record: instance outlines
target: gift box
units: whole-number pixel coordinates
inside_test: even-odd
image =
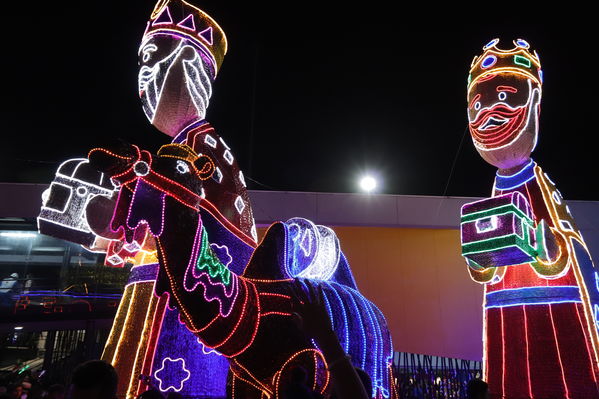
[[[462,254],[472,266],[483,268],[524,264],[535,261],[538,254],[536,232],[531,209],[529,204],[525,197],[519,192],[511,193],[478,201],[464,205],[461,211],[461,232]]]
[[[87,220],[86,207],[93,198],[97,196],[112,197],[114,190],[114,186],[108,177],[91,167],[87,159],[71,159],[60,165],[50,186],[44,193],[42,197],[42,206],[37,220],[40,233],[83,245],[90,246],[94,243],[96,236],[91,230]]]

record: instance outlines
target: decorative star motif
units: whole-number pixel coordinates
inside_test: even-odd
[[[221,263],[222,263],[227,267],[232,263],[233,259],[229,252],[228,246],[224,245],[219,245],[215,243],[211,243],[213,244],[210,244],[211,248],[214,252],[218,258]]]
[[[185,366],[185,360],[182,358],[173,359],[169,357],[165,357],[162,362],[162,366],[154,373],[154,377],[159,381],[159,387],[160,391],[165,392],[171,389],[177,392],[181,391],[185,382],[191,377],[191,373]]]

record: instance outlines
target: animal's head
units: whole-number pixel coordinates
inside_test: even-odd
[[[468,81],[468,116],[470,132],[477,151],[489,163],[501,169],[509,169],[523,164],[527,162],[537,142],[542,80],[542,73],[538,54],[529,52],[529,43],[520,39],[514,41],[515,47],[509,51],[497,48],[499,40],[495,38],[483,48],[484,53],[473,60]]]
[[[122,227],[133,230],[142,223],[146,223],[155,237],[162,233],[162,228],[165,215],[167,198],[173,199],[169,203],[175,204],[182,212],[198,213],[203,195],[203,181],[211,177],[215,167],[213,162],[208,156],[196,154],[188,145],[169,144],[161,147],[156,156],[146,151],[142,151],[136,146],[131,146],[115,151],[103,149],[94,149],[88,154],[92,165],[110,175],[114,184],[120,187],[119,199],[113,220],[113,228]]]

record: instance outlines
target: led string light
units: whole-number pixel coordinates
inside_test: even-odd
[[[71,240],[86,245],[92,245],[96,238],[88,223],[85,211],[90,201],[97,196],[111,198],[114,192],[110,185],[105,184],[104,173],[93,171],[97,178],[95,181],[86,181],[77,176],[91,172],[88,159],[75,158],[65,161],[60,165],[50,186],[42,195],[42,206],[37,221],[40,232]],[[60,226],[62,233],[49,226]],[[66,198],[61,193],[69,192]]]
[[[513,108],[501,101],[479,110],[473,119],[469,119],[469,128],[472,135],[475,139],[474,141],[475,146],[485,151],[493,151],[508,147],[518,140],[527,129],[533,117],[538,123],[538,103],[532,102],[535,97],[540,101],[541,95],[541,89],[536,87],[533,90],[531,81],[527,80],[528,89],[529,95],[526,103],[519,107]],[[497,130],[501,133],[492,132],[487,135],[482,132],[480,126],[482,122],[485,122],[489,119],[484,119],[487,115],[496,113],[504,116],[510,121],[492,130]],[[518,130],[518,134],[510,138],[510,133],[514,130]],[[536,147],[536,141],[532,148]]]
[[[234,357],[241,353],[250,346],[253,341],[258,330],[259,319],[258,317],[254,326],[252,335],[248,343],[242,347],[238,353],[228,353],[224,350],[220,350],[219,348],[225,345],[230,338],[236,333],[238,328],[244,319],[247,307],[247,303],[250,296],[249,291],[253,289],[257,301],[257,293],[253,286],[247,286],[244,280],[240,279],[241,284],[238,285],[236,290],[245,293],[245,298],[243,302],[241,313],[237,319],[236,323],[231,330],[228,336],[224,338],[224,340],[217,344],[207,345],[208,346],[215,349],[219,349],[219,352],[228,357]],[[215,316],[213,320],[207,325],[202,328],[198,328],[194,323],[192,317],[184,305],[185,301],[182,300],[177,293],[177,284],[175,278],[171,275],[169,266],[165,268],[169,281],[171,282],[172,292],[180,306],[180,310],[185,317],[185,323],[191,331],[199,334],[206,329],[220,317],[220,314]],[[167,262],[163,252],[163,248],[161,242],[161,238],[158,241],[158,247],[161,253],[165,263]],[[260,311],[260,305],[258,300],[256,304],[258,315]]]
[[[595,367],[592,360],[593,358],[592,354],[592,350],[593,349],[589,348],[589,343],[587,339],[586,345],[586,349],[588,356],[590,365],[590,369],[594,369]],[[576,310],[577,318],[578,320],[582,331],[585,331],[584,325],[582,320],[580,314],[578,306],[576,306]],[[597,382],[597,377],[593,372],[593,378],[595,382],[596,384]],[[597,320],[597,318],[595,315],[595,320]]]
[[[348,295],[349,298],[354,310],[353,314],[357,316],[356,324],[358,324],[360,331],[360,335],[362,339],[362,349],[360,354],[360,358],[359,362],[361,363],[360,369],[365,370],[366,366],[365,366],[367,350],[367,346],[366,333],[365,333],[363,321],[361,313],[357,306],[355,299],[352,295]]]
[[[180,58],[183,66],[185,86],[200,119],[204,118],[212,92],[211,79],[206,72],[203,60],[196,46],[187,45],[188,40],[181,40],[177,47],[169,54],[162,59],[154,63],[151,67],[147,65],[142,65],[139,71],[138,80],[138,87],[145,115],[152,124],[162,99],[166,82],[173,67],[178,64]],[[140,51],[145,62],[150,61],[152,49],[157,47],[151,42],[144,45]],[[191,52],[194,58],[186,59],[182,55]],[[180,34],[170,35],[177,38]],[[189,39],[184,34],[183,39]]]
[[[191,377],[191,372],[185,367],[186,365],[185,360],[182,358],[173,359],[169,357],[165,357],[162,362],[162,367],[154,373],[154,377],[159,381],[159,387],[160,391],[165,392],[169,391],[171,389],[176,392],[180,392],[183,388],[184,383]],[[163,378],[162,380],[159,376],[160,372],[161,373],[165,370],[167,362],[172,363],[177,363],[182,362],[181,370],[186,373],[186,377],[179,382],[180,386],[178,387],[163,382]],[[163,388],[163,384],[166,385],[166,388]]]
[[[116,345],[116,341],[118,340],[116,336],[118,334],[120,338],[120,336],[117,332],[118,329],[114,327],[120,323],[118,322],[122,319],[128,314],[128,309],[126,309],[130,303],[131,295],[133,291],[133,287],[125,287],[119,306],[117,310],[113,327],[110,332],[106,341],[102,355],[102,358],[105,359],[109,357],[112,361],[113,356],[108,354]]]
[[[591,308],[591,302],[586,283],[580,271],[579,267],[572,267],[576,281],[581,291],[581,296],[583,300],[583,307],[588,333],[592,343],[595,362],[595,367],[599,367],[599,355],[598,351],[599,345],[599,338],[597,334],[597,329],[592,329],[590,321],[594,320]],[[551,205],[547,207],[554,225],[560,225],[555,223],[556,220],[560,220],[558,209],[566,210],[563,204],[558,207],[553,201],[552,195],[548,194],[556,190],[550,189],[549,184],[543,177],[543,173],[540,167],[535,167],[535,173],[542,189],[541,190],[545,203]],[[572,244],[573,240],[578,241],[588,255],[588,249],[577,228],[576,231],[559,231],[564,236],[566,245],[566,251],[564,255],[569,265],[571,259],[575,258],[573,252]],[[568,217],[572,219],[571,215],[567,213]]]
[[[276,395],[275,398],[279,398],[279,394],[280,390],[279,386],[280,384],[280,379],[282,372],[288,364],[295,360],[299,355],[310,352],[319,357],[323,363],[324,367],[324,371],[326,374],[326,378],[325,383],[321,389],[319,393],[323,394],[325,390],[328,385],[330,374],[328,371],[328,366],[326,360],[320,351],[313,349],[305,349],[295,353],[282,365],[277,373],[275,373],[275,391]]]
[[[161,32],[184,35],[189,38],[190,42],[207,54],[213,61],[214,77],[228,48],[227,40],[223,30],[214,19],[200,9],[183,0],[170,0],[165,2],[159,2],[153,12],[147,29],[142,40],[142,44],[154,35]],[[180,15],[176,18],[172,17],[171,9],[178,11]]]
[[[250,289],[254,292],[254,296],[252,296],[256,298],[257,315],[259,316],[257,317],[253,327],[254,327],[249,342],[245,343],[240,350],[229,355],[229,357],[234,357],[239,355],[244,352],[247,348],[251,346],[257,334],[260,321],[260,303],[258,300],[258,295],[256,289],[254,285],[250,285],[245,291],[248,298]],[[214,346],[217,349],[225,345],[233,336],[244,319],[244,315],[246,314],[247,307],[243,307],[237,323],[229,334],[221,343]]]
[[[512,190],[517,188],[525,184],[531,180],[535,178],[534,170],[536,163],[531,159],[528,164],[523,167],[520,171],[512,175],[503,175],[498,172],[496,174],[497,178],[495,184],[496,184],[495,189],[503,191]]]
[[[225,142],[214,131],[208,122],[188,131],[184,142],[191,146],[196,152],[208,155],[214,159],[219,168],[215,173],[214,179],[207,182],[204,186],[209,193],[206,199],[222,214],[227,214],[227,219],[234,224],[236,228],[253,241],[255,246],[257,239],[255,225],[243,175],[235,161],[226,155],[231,151]],[[235,215],[229,212],[233,205],[237,211]],[[230,200],[235,198],[235,204]],[[225,197],[224,192],[228,193]]]
[[[175,25],[183,30],[190,31],[189,33],[195,35],[195,40],[202,44],[205,48],[194,49],[193,59],[184,60],[182,65],[188,91],[189,91],[195,107],[200,109],[207,106],[211,91],[211,77],[207,74],[215,74],[222,61],[222,55],[226,50],[226,39],[220,28],[212,19],[200,11],[194,13],[195,8],[187,3],[179,1],[160,1],[153,15],[154,21],[148,24],[145,34],[144,40],[147,50],[139,56],[145,62],[150,61],[151,56],[158,50],[157,46],[147,42],[148,38],[154,35],[163,35],[170,28],[174,28],[168,24]],[[137,237],[129,244],[129,230],[126,236],[124,234],[117,239],[124,240],[125,245],[117,246],[118,240],[110,243],[114,251],[107,259],[111,258],[122,265],[126,262],[134,261],[134,265],[143,265],[153,261],[152,257],[159,252],[155,249],[150,251]],[[127,286],[124,291],[137,294],[128,302],[122,302],[120,308],[127,313],[126,326],[120,326],[126,330],[130,327],[134,327],[138,323],[139,309],[134,316],[132,306],[147,295],[146,290],[136,290],[137,285],[150,285],[144,282],[152,283],[153,279],[144,280],[136,280],[134,287]],[[114,186],[124,192],[131,192],[134,196],[140,193],[137,187],[129,186],[133,181],[140,182],[137,177],[135,165],[131,165],[129,169],[124,171],[113,180]],[[141,390],[142,383],[137,384],[135,377],[140,373],[134,372],[123,376],[126,382],[130,382],[126,393],[135,396],[133,389],[138,385]],[[119,338],[118,346],[128,345],[126,341],[131,339],[124,336],[122,331],[114,328],[111,332],[114,341]],[[155,345],[145,353],[144,368],[144,375],[151,375],[153,364],[145,362],[149,357],[151,361],[154,357],[148,354],[155,349]],[[132,370],[137,370],[138,361],[141,360],[141,340],[137,349]],[[153,305],[142,310],[146,317],[143,330],[145,330],[149,323],[148,317]],[[131,219],[129,227],[142,227],[144,222]],[[74,189],[69,191],[73,196],[78,194],[83,195],[87,194],[89,190],[78,190]],[[225,152],[223,156],[227,162],[234,160],[230,152]],[[136,158],[134,155],[131,159],[121,158],[126,163],[134,159],[141,160],[139,150]],[[156,327],[159,335],[162,324],[156,320],[159,324],[152,323],[152,328]],[[252,226],[252,231],[248,233],[256,239],[255,226]],[[174,34],[173,37],[188,39],[188,36]],[[119,365],[122,361],[118,360],[115,365],[121,374]],[[191,7],[191,9],[178,10],[178,5],[182,5],[181,9],[185,7]],[[178,198],[178,202],[185,203],[186,198]],[[112,216],[114,220],[119,220],[120,214]],[[248,213],[248,203],[244,212],[244,218]],[[144,161],[149,164],[148,169],[151,164],[151,158]],[[178,11],[184,12],[183,16],[176,15]],[[128,216],[133,214],[124,209],[123,210]],[[161,12],[165,12],[165,16],[162,20]],[[154,182],[153,189],[160,183]],[[157,31],[158,26],[165,30]],[[162,223],[164,223],[164,214],[162,214]],[[171,359],[177,359],[177,356],[171,356]],[[207,62],[207,59],[212,59],[212,62]],[[156,330],[152,330],[153,337]],[[101,186],[103,174],[100,179]],[[169,6],[173,7],[171,12]],[[198,82],[203,83],[198,86]],[[161,230],[157,234],[161,234]]]
[[[141,374],[146,375],[150,375],[154,367],[154,362],[158,341],[162,332],[163,322],[166,311],[168,299],[168,295],[163,295],[159,297],[153,317],[151,334],[146,351]],[[140,381],[137,394],[140,395],[144,384]]]
[[[556,331],[554,318],[552,309],[552,305],[549,305],[549,312],[553,333],[554,340],[556,348],[557,354],[558,359],[561,371],[561,376],[566,397],[566,398],[570,399],[570,396],[568,388],[568,384],[566,383],[563,363],[562,360],[561,351],[559,345],[559,341],[557,337],[557,333]]]
[[[161,213],[163,223],[170,218],[171,212],[184,209],[197,215],[195,236],[190,253],[182,270],[189,271],[184,276],[173,274],[174,269],[170,264],[171,260],[168,254],[174,247],[164,232],[165,226],[161,228],[162,233],[157,238],[157,250],[168,280],[171,294],[180,312],[180,317],[187,327],[201,337],[211,335],[210,341],[201,341],[208,347],[217,350],[225,356],[233,358],[251,348],[258,331],[259,321],[262,316],[289,317],[291,313],[274,309],[267,305],[262,311],[261,301],[267,298],[290,300],[290,296],[271,291],[264,296],[255,284],[290,284],[293,279],[255,279],[236,276],[216,256],[211,248],[210,240],[202,225],[198,212],[203,209],[214,216],[210,206],[191,206],[197,199],[189,189],[167,177],[154,171],[150,167],[148,171],[136,177],[137,182],[143,181],[165,195],[177,201],[171,202],[166,201]],[[383,355],[386,347],[391,348],[389,339],[387,344],[383,343],[384,338],[380,329],[384,319],[360,293],[332,282],[325,284],[330,317],[341,321],[340,333],[345,336],[344,345],[350,352],[356,352],[368,369],[373,378],[373,392],[378,392],[384,397],[389,397],[389,390],[386,386],[388,355]],[[222,307],[206,325],[199,326],[187,306],[188,297],[181,295],[197,287],[196,280],[190,285],[189,277],[200,278],[205,275],[207,283],[221,286],[225,290],[215,297],[223,299],[225,293],[242,292],[240,300],[231,305],[229,316],[221,315]],[[374,339],[375,350],[369,353],[365,347],[366,339],[364,326],[357,327],[363,332],[362,339],[357,341],[357,350],[350,348],[353,344],[349,337],[349,314],[345,302],[340,295],[342,291],[351,297],[350,303],[354,307],[352,323],[367,317],[370,334]],[[130,206],[132,212],[135,208],[134,203],[138,202],[137,189],[133,194]],[[221,331],[219,341],[215,342],[217,331]],[[183,208],[171,208],[176,204],[182,204]],[[224,320],[232,317],[231,321],[223,324]],[[283,251],[288,257],[288,248]],[[203,289],[205,296],[208,289]],[[232,290],[227,292],[225,286]]]
[[[339,307],[341,310],[344,325],[343,334],[344,338],[343,342],[344,352],[347,353],[349,352],[350,338],[349,334],[348,321],[344,304],[336,290],[332,286],[326,282],[324,282],[327,286],[331,288],[331,290],[336,298],[338,302]],[[328,304],[329,303],[325,293],[324,297]]]
[[[206,270],[210,278],[210,283],[213,284],[212,279],[217,279],[222,283],[221,286],[231,286],[231,273],[227,267],[227,266],[221,263],[212,250],[205,231],[202,231],[202,241],[200,253],[196,265],[198,270],[208,269]]]
[[[110,363],[114,365],[119,354],[119,351],[124,348],[121,344],[124,337],[125,331],[126,330],[121,330],[121,331],[113,356],[112,360]],[[135,298],[137,295],[139,288],[137,285],[132,288],[132,292],[130,302],[128,303],[135,303]],[[129,324],[129,320],[132,314],[132,312],[127,312],[125,318],[124,325],[128,325]]]
[[[473,60],[468,86],[471,129],[474,143],[484,159],[502,169],[512,169],[520,161],[519,171],[507,176],[498,171],[493,187],[493,198],[508,193],[518,192],[523,195],[524,207],[517,200],[514,205],[524,212],[513,211],[514,216],[489,212],[493,201],[482,200],[467,212],[482,211],[473,225],[462,224],[462,244],[470,243],[472,232],[479,238],[497,238],[508,230],[537,247],[528,261],[511,262],[505,246],[491,240],[481,244],[477,250],[484,258],[467,260],[470,274],[474,281],[486,284],[483,308],[483,348],[484,378],[489,382],[492,393],[507,397],[526,393],[532,398],[546,393],[548,383],[566,397],[599,397],[595,390],[599,366],[597,349],[599,341],[593,305],[599,307],[599,290],[588,250],[560,193],[542,170],[528,157],[536,145],[542,77],[538,55],[530,53],[528,43],[520,39],[514,42],[516,48],[510,51],[497,49],[498,39],[488,43],[483,55]],[[526,118],[519,123],[511,113],[501,117],[503,110],[514,111],[509,101],[510,95],[524,89],[523,85],[509,83],[509,78],[526,79],[529,93],[521,93],[526,102],[520,113],[527,112]],[[495,103],[482,108],[479,83],[501,76],[509,84],[488,85],[489,99],[493,100],[491,87],[495,93]],[[555,352],[539,363],[538,347],[552,341]],[[552,325],[546,339],[532,329],[547,324]],[[527,380],[521,384],[508,380],[519,373],[519,367]],[[564,320],[571,320],[575,312],[578,323],[564,327]],[[523,330],[511,331],[511,323],[524,323]],[[548,381],[546,375],[554,375],[560,380]],[[489,320],[500,325],[490,329]],[[497,113],[484,112],[497,107]],[[519,360],[523,353],[526,363]],[[522,314],[517,312],[522,305]]]
[[[188,292],[194,292],[200,283],[204,288],[203,298],[207,301],[217,300],[219,304],[219,313],[221,317],[227,317],[230,313],[234,305],[239,292],[238,287],[239,284],[237,276],[231,273],[226,265],[221,264],[214,256],[211,252],[206,233],[199,221],[198,224],[198,229],[187,270],[183,279],[183,287]],[[207,261],[216,264],[217,273],[223,273],[227,275],[228,283],[222,282],[213,282],[209,273],[201,273],[196,276],[196,269],[201,270],[200,264]],[[208,291],[209,287],[222,287],[221,295],[208,297]],[[189,286],[188,279],[191,275],[194,281],[193,285]],[[225,305],[226,309],[222,310]]]
[[[137,387],[143,364],[146,347],[153,322],[153,318],[156,308],[157,298],[152,295],[151,300],[146,312],[141,336],[144,338],[140,339],[135,353],[134,365],[132,369],[131,376],[127,390],[128,394],[133,396],[137,395]],[[152,281],[152,291],[154,285]]]
[[[258,386],[255,387],[260,390],[261,390],[268,395],[273,395],[273,391],[268,387],[265,385],[237,360],[233,360],[233,365],[234,363],[235,368],[239,368],[248,375],[251,380],[255,382]],[[239,375],[238,378],[242,378]]]

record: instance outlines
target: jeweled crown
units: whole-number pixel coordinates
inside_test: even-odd
[[[152,13],[142,40],[143,44],[148,38],[158,34],[171,34],[188,40],[199,48],[205,56],[209,58],[213,65],[214,78],[221,65],[227,50],[227,40],[224,32],[220,26],[205,12],[183,0],[158,0]]]
[[[497,45],[500,39],[493,39],[483,47],[483,54],[479,56],[475,56],[471,64],[471,68],[468,78],[468,92],[478,80],[486,75],[504,72],[509,72],[523,75],[533,80],[541,87],[543,78],[539,56],[536,51],[530,52],[530,46],[528,42],[522,39],[513,40],[515,47],[509,50],[498,49]]]

